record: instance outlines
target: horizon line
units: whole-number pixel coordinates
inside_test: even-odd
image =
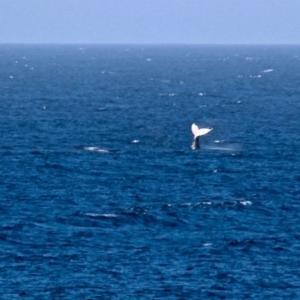
[[[111,42],[112,43],[105,42],[103,43],[97,42],[44,42],[0,42],[0,45],[83,45],[116,46],[125,46],[123,45],[132,46],[300,46],[300,43],[182,43],[178,42],[170,43],[146,43],[148,42],[143,43],[131,42],[121,43]]]

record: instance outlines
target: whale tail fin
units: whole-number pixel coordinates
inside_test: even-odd
[[[194,138],[197,138],[198,137],[206,134],[213,130],[213,128],[199,128],[194,122],[191,127],[192,133],[194,134]]]
[[[199,139],[200,137],[201,136],[206,134],[213,130],[213,128],[199,128],[194,122],[191,127],[192,132],[194,136],[194,139],[191,147],[193,148],[191,149],[200,149]]]

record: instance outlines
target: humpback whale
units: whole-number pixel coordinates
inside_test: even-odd
[[[199,140],[200,136],[204,135],[214,129],[212,128],[199,128],[194,122],[191,127],[192,132],[194,136],[194,139],[192,145],[191,144],[192,149],[200,149],[200,145]]]

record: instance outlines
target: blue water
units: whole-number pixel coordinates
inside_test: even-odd
[[[125,46],[0,45],[0,149],[1,159],[0,184],[0,299],[296,299],[300,299],[300,135],[300,46]],[[201,127],[215,128],[201,139],[201,150],[191,150],[193,138],[190,127],[194,122]]]

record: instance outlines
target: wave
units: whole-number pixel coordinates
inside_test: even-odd
[[[272,72],[274,70],[272,69],[267,69],[261,72],[265,73]]]
[[[87,213],[84,215],[96,218],[98,217],[99,219],[99,217],[102,218],[114,218],[118,216],[114,214],[99,214],[91,213]]]
[[[84,150],[98,152],[107,153],[111,152],[109,150],[100,148],[98,147],[84,147]]]
[[[229,151],[239,151],[241,150],[239,146],[233,146],[230,145],[226,146],[202,146],[201,148],[205,150],[212,150]],[[215,143],[220,143],[218,142],[217,142]]]

